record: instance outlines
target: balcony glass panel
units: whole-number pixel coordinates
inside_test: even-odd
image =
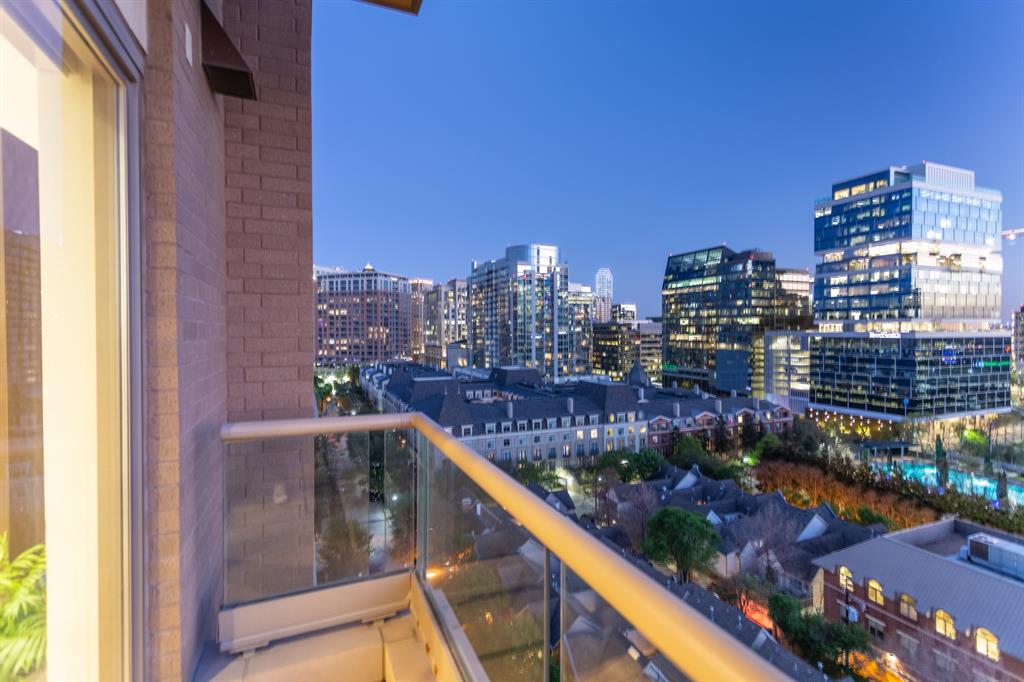
[[[421,568],[428,596],[468,679],[480,679],[481,669],[491,680],[544,680],[545,613],[551,616],[545,588],[545,548],[439,450],[421,437],[419,443],[422,467],[420,474],[427,492],[420,508],[426,521],[421,536],[423,563]]]
[[[401,429],[273,438],[231,443],[226,456],[225,565],[225,603],[231,604],[285,594],[324,585],[373,577],[412,568],[414,551],[415,465],[409,434]]]

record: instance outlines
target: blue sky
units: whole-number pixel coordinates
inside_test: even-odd
[[[597,267],[608,266],[615,276],[615,300],[637,302],[643,315],[660,314],[660,284],[667,254],[718,244],[772,250],[781,266],[813,268],[813,204],[836,181],[886,167],[928,160],[975,169],[978,184],[1003,191],[1004,228],[1024,226],[1024,2],[748,3],[425,0],[418,18],[356,1],[319,0],[313,4],[314,261],[356,269],[369,260],[379,269],[440,280],[468,275],[471,261],[497,258],[510,243],[536,242],[559,244],[573,280],[592,284]],[[1004,312],[1024,302],[1024,239],[1005,249]]]

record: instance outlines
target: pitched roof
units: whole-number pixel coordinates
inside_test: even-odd
[[[857,583],[872,578],[880,582],[886,596],[895,600],[899,594],[908,594],[916,600],[918,612],[927,612],[942,608],[953,617],[957,630],[963,632],[966,628],[985,627],[998,638],[1000,650],[1019,659],[1024,659],[1024,582],[1000,575],[955,557],[943,556],[902,541],[898,532],[857,544],[814,560],[815,565],[835,573],[839,566],[849,567]]]

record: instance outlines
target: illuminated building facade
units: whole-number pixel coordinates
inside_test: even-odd
[[[359,272],[348,272],[341,269],[315,268],[316,290],[316,321],[317,365],[331,367],[352,363],[379,362],[411,356],[411,288],[409,279],[403,276],[376,271],[369,263]]]
[[[1012,312],[1012,360],[1014,365],[1018,371],[1024,371],[1024,303],[1020,308]]]
[[[424,365],[444,370],[447,366],[449,345],[467,339],[467,284],[465,279],[453,279],[445,283],[436,284],[424,296]]]
[[[648,376],[659,377],[661,369],[662,339],[662,325],[654,322],[633,320],[596,323],[594,329],[593,373],[608,376],[614,381],[625,381],[636,358],[640,359],[641,365]]]
[[[572,374],[581,362],[572,337],[571,320],[574,313],[569,301],[569,278],[568,265],[561,261],[558,246],[526,244],[508,247],[503,258],[474,264],[467,282],[469,301],[468,322],[470,365],[480,368],[516,365],[537,369],[549,380]]]
[[[595,309],[594,320],[598,322],[606,322],[611,321],[612,317],[613,283],[613,276],[609,268],[600,268],[597,272],[595,278]]]
[[[569,371],[562,374],[583,375],[591,373],[592,369],[593,334],[593,320],[594,310],[597,303],[596,296],[589,286],[576,283],[570,283],[568,292],[569,316],[569,325],[567,329],[566,339],[570,352],[567,361],[567,367]]]
[[[433,283],[430,279],[414,278],[410,280],[410,334],[411,354],[414,360],[423,362],[425,350],[425,333],[424,302],[425,296],[433,287]]]
[[[637,319],[637,307],[635,303],[616,303],[612,305],[611,321],[616,322],[622,322],[633,321]]]
[[[810,303],[806,294],[807,274],[801,279],[793,274],[798,271],[777,269],[771,252],[756,250],[737,252],[723,246],[670,256],[667,263],[662,292],[663,354],[663,381],[666,386],[697,387],[712,392],[763,395],[764,331],[778,329],[803,329],[810,325]]]
[[[973,171],[926,162],[912,167],[896,167],[832,185],[832,197],[815,205],[815,248],[818,259],[814,288],[814,314],[820,332],[810,335],[810,407],[817,410],[888,419],[955,417],[1009,410],[1010,339],[1005,332],[992,331],[999,322],[1002,259],[999,251],[1001,224],[1001,193],[975,185]]]

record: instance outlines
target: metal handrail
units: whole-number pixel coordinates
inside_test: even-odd
[[[230,423],[222,425],[221,436],[225,443],[283,437],[414,428],[449,459],[476,484],[629,622],[682,672],[693,680],[787,680],[787,676],[663,587],[604,545],[575,523],[556,511],[502,470],[457,440],[428,417],[419,413],[394,413],[390,414]]]

